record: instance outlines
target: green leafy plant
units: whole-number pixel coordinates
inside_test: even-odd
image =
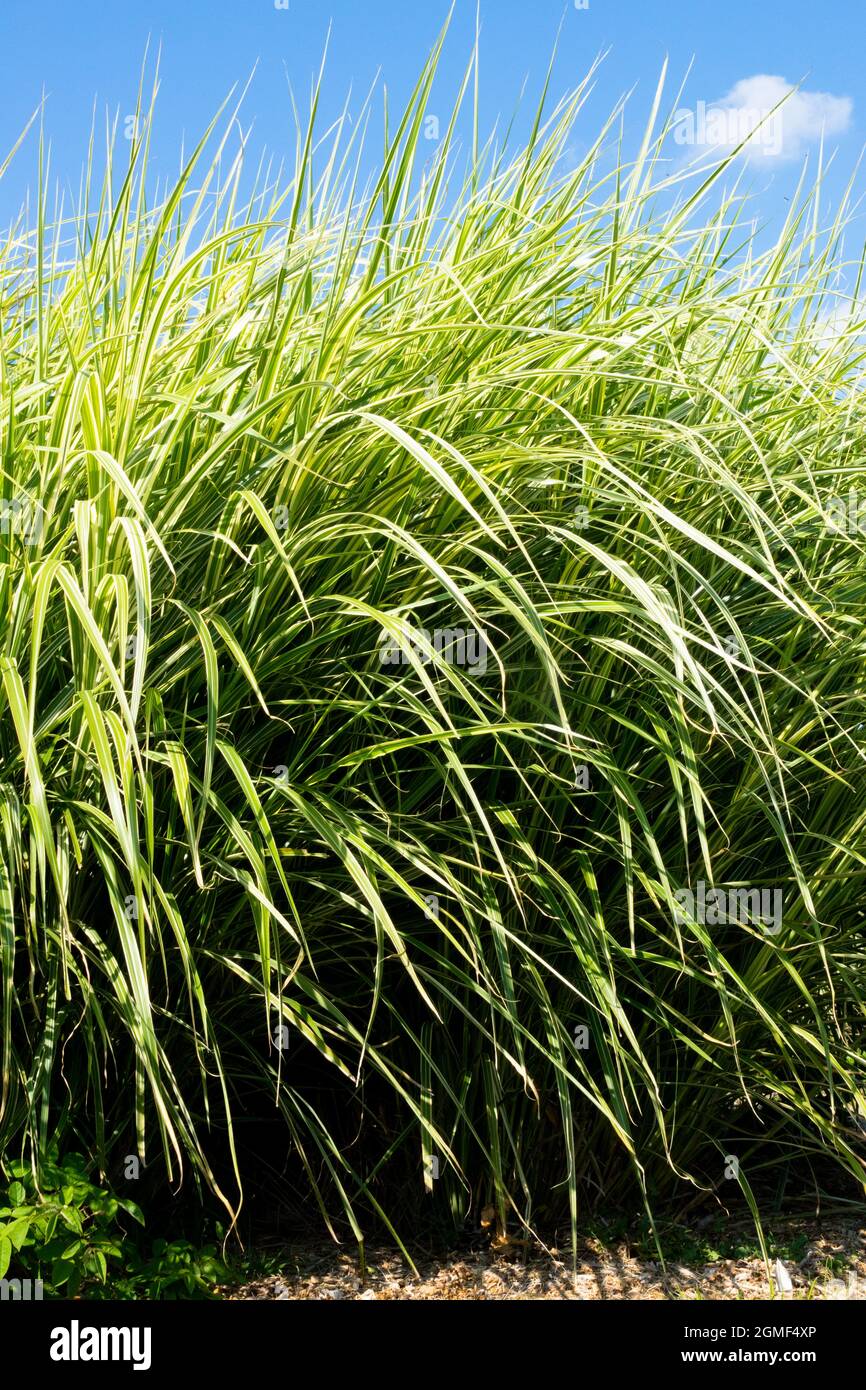
[[[89,1297],[131,1300],[217,1298],[217,1285],[227,1283],[233,1277],[233,1267],[226,1262],[218,1245],[206,1242],[197,1245],[185,1239],[168,1240],[158,1237],[151,1243],[149,1253],[145,1255],[138,1248],[125,1249],[122,1265],[112,1273],[107,1283],[90,1291]]]
[[[144,1235],[144,1215],[136,1202],[118,1197],[88,1179],[86,1159],[71,1152],[59,1163],[52,1155],[43,1164],[38,1189],[31,1170],[21,1162],[6,1165],[12,1177],[0,1199],[0,1249],[0,1277],[42,1279],[46,1296],[126,1299],[214,1297],[214,1286],[230,1277],[230,1270],[215,1244],[158,1237],[149,1242]],[[132,1219],[132,1226],[122,1224],[123,1214]]]
[[[363,117],[319,140],[317,85],[287,185],[262,170],[251,190],[232,149],[234,110],[207,131],[175,186],[154,202],[146,165],[151,109],[141,100],[122,180],[109,147],[101,190],[90,168],[74,218],[52,220],[41,180],[36,229],[23,226],[0,247],[0,449],[2,457],[0,704],[0,1141],[44,1165],[52,1125],[113,1172],[130,1151],[173,1182],[189,1172],[237,1217],[259,1120],[298,1199],[360,1243],[376,1221],[400,1236],[432,1207],[453,1230],[492,1206],[497,1229],[577,1226],[595,1207],[647,1210],[746,1190],[755,1202],[788,1171],[864,1190],[865,538],[839,525],[838,499],[866,484],[862,325],[858,312],[826,331],[844,264],[845,206],[824,225],[817,191],[800,190],[772,246],[745,227],[740,193],[721,189],[730,161],[700,175],[667,166],[661,82],[636,160],[611,144],[620,111],[576,158],[574,135],[592,76],[551,112],[541,102],[524,149],[484,144],[474,103],[466,168],[457,155],[474,54],[441,141],[425,165],[420,138],[441,38],[361,193]],[[705,921],[676,896],[701,880],[782,894],[781,921]],[[59,1214],[54,1226],[100,1278],[111,1251]],[[733,1154],[748,1185],[724,1187]]]
[[[124,1258],[117,1216],[122,1211],[143,1225],[143,1214],[133,1201],[117,1198],[88,1180],[86,1162],[81,1155],[68,1154],[61,1164],[49,1158],[43,1163],[39,1188],[28,1165],[16,1161],[6,1165],[12,1176],[0,1203],[0,1279],[12,1268],[15,1276],[41,1278],[49,1289],[72,1297],[85,1279],[105,1284],[110,1262]]]

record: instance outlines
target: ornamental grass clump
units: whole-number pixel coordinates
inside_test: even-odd
[[[146,164],[152,110],[140,107],[126,171],[89,172],[75,213],[51,209],[42,165],[35,229],[16,225],[0,248],[1,652],[0,666],[0,1148],[38,1167],[53,1144],[87,1151],[117,1187],[132,1155],[152,1182],[214,1191],[234,1215],[266,1160],[334,1232],[362,1237],[381,1221],[402,1238],[425,1211],[458,1228],[492,1207],[500,1232],[576,1230],[593,1210],[694,1210],[698,1203],[832,1190],[856,1200],[866,1177],[864,1017],[866,570],[856,499],[866,488],[862,322],[833,314],[847,212],[822,222],[818,188],[799,191],[773,244],[743,223],[733,161],[697,173],[669,159],[660,87],[637,158],[611,150],[614,118],[578,158],[572,134],[590,81],[535,122],[521,150],[479,140],[475,55],[436,148],[422,138],[441,39],[365,184],[364,116],[318,136],[316,88],[291,177],[246,174],[230,109],[208,130],[173,187],[154,199]]]

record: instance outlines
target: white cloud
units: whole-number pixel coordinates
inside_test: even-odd
[[[809,143],[846,132],[850,124],[853,106],[850,98],[827,93],[796,90],[783,77],[763,74],[741,79],[725,96],[711,103],[699,101],[694,109],[681,108],[674,116],[674,138],[677,143],[712,150],[723,156],[746,140],[743,154],[751,160],[787,160],[800,158]]]
[[[815,340],[818,351],[824,351],[833,346],[838,339],[850,335],[862,338],[866,324],[866,301],[839,296],[835,304],[820,313],[815,324]]]

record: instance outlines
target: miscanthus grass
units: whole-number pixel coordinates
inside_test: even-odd
[[[848,212],[824,220],[819,180],[798,190],[775,242],[743,222],[734,164],[697,172],[667,161],[661,88],[636,160],[610,154],[619,113],[580,158],[573,135],[588,84],[536,121],[522,150],[479,139],[474,57],[438,146],[422,139],[438,46],[401,117],[389,113],[376,174],[362,182],[369,111],[318,135],[316,89],[291,174],[246,173],[227,108],[170,187],[148,202],[150,109],[140,108],[126,170],[110,143],[104,180],[88,173],[76,208],[54,208],[43,154],[34,229],[17,224],[0,248],[0,446],[2,453],[0,732],[0,1145],[38,1164],[52,1144],[85,1146],[117,1185],[141,1163],[153,1184],[200,1183],[237,1214],[262,1124],[271,1161],[337,1236],[384,1221],[401,1237],[426,1209],[459,1228],[492,1206],[503,1232],[576,1230],[592,1211],[676,1209],[832,1189],[856,1201],[865,1178],[864,772],[866,441],[858,312],[836,313]]]

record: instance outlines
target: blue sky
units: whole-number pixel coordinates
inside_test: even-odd
[[[408,94],[417,71],[449,8],[448,0],[290,0],[287,10],[269,0],[133,0],[111,5],[102,0],[0,0],[0,51],[3,55],[4,90],[0,116],[0,151],[9,149],[46,88],[46,121],[55,173],[74,187],[85,155],[93,109],[130,112],[146,42],[162,43],[162,81],[155,139],[155,163],[162,173],[176,169],[181,139],[197,135],[233,83],[259,68],[244,110],[254,123],[252,146],[289,154],[291,126],[286,77],[305,95],[332,25],[324,117],[335,113],[351,83],[359,100],[380,68],[395,105]],[[839,146],[839,173],[829,185],[836,190],[857,159],[866,131],[866,4],[857,0],[725,0],[591,0],[583,11],[570,0],[481,0],[484,125],[510,115],[525,76],[532,94],[543,80],[560,20],[562,31],[553,87],[556,96],[574,84],[600,52],[610,49],[585,118],[587,141],[601,117],[623,92],[638,86],[629,109],[637,132],[665,55],[670,57],[671,95],[694,58],[684,105],[715,104],[734,91],[727,106],[760,97],[763,87],[736,87],[763,74],[802,84],[806,97],[793,114],[789,157],[754,160],[755,183],[778,202],[797,177],[800,155],[810,148],[821,122],[829,115],[831,146]],[[475,22],[475,0],[457,0],[437,98],[444,112],[471,45]],[[32,135],[0,183],[0,223],[8,223],[33,179],[35,140]]]

